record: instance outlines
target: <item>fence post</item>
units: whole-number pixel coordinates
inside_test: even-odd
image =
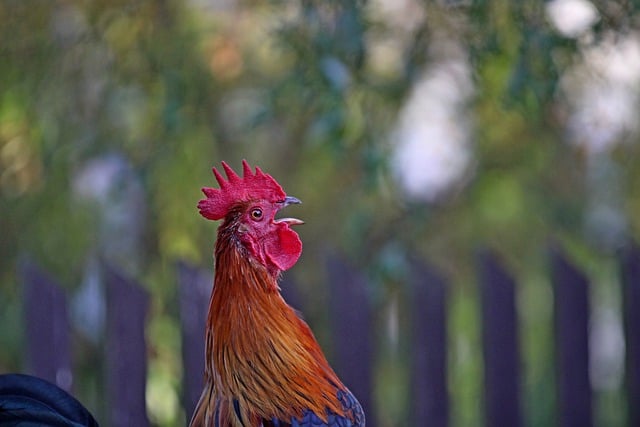
[[[483,354],[484,358],[485,426],[511,426],[516,427],[522,425],[520,394],[521,389],[519,341],[518,334],[518,321],[515,292],[515,282],[502,266],[495,254],[489,251],[481,251],[478,256],[478,266],[482,320]]]
[[[188,423],[204,388],[205,338],[205,326],[207,318],[208,304],[212,290],[213,276],[210,270],[197,268],[184,262],[177,262],[177,268],[180,318],[181,322],[183,377],[183,406]]]
[[[621,259],[621,271],[623,291],[624,317],[626,360],[626,380],[628,415],[628,426],[640,426],[640,249],[636,244],[632,244],[623,251]]]
[[[589,427],[593,425],[592,415],[591,390],[589,375],[589,353],[588,336],[589,314],[589,284],[587,279],[575,266],[570,263],[560,249],[556,247],[551,249],[551,274],[553,284],[557,381],[558,395],[558,413],[559,427]]]
[[[149,297],[146,291],[135,281],[126,277],[112,267],[105,264],[104,269],[106,288],[107,314],[106,342],[107,404],[109,415],[109,426],[148,426],[149,422],[147,417],[145,396],[147,364],[146,353],[145,326],[149,303]]]
[[[69,320],[67,314],[67,302],[64,290],[54,279],[32,261],[26,259],[21,262],[20,270],[24,283],[24,312],[26,328],[26,350],[27,368],[30,373],[36,376],[50,381],[66,391],[71,391],[73,377],[71,368]]]
[[[287,303],[289,305],[295,310],[301,311],[303,313],[305,312],[305,308],[304,299],[301,294],[297,283],[291,276],[290,274],[285,274],[280,282],[281,294]]]
[[[366,281],[362,275],[337,256],[330,254],[327,258],[328,277],[330,294],[329,299],[330,322],[334,345],[335,363],[336,370],[341,378],[359,400],[367,417],[367,426],[375,427],[375,422],[371,397],[372,384],[371,377],[372,372],[371,315],[369,299]]]
[[[412,425],[428,425],[434,427],[446,427],[449,423],[449,400],[447,382],[447,284],[440,274],[430,266],[416,260],[412,260],[410,274],[410,292],[412,317],[411,328],[412,398],[411,417]]]

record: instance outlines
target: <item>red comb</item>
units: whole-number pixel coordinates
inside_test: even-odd
[[[198,203],[198,208],[202,216],[208,219],[215,220],[223,219],[233,205],[237,203],[252,200],[267,200],[275,203],[284,200],[286,195],[282,188],[270,175],[263,173],[258,166],[253,174],[248,162],[243,159],[243,178],[239,177],[228,164],[223,161],[222,166],[227,176],[226,180],[214,166],[213,173],[220,187],[219,189],[205,187],[201,189],[207,197]]]

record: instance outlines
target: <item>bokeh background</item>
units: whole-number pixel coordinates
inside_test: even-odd
[[[591,280],[591,377],[596,425],[625,425],[623,336],[617,250],[637,238],[640,228],[639,108],[640,104],[640,2],[630,0],[464,1],[373,0],[348,2],[328,0],[280,1],[203,0],[76,1],[1,0],[0,9],[0,372],[28,371],[25,361],[24,294],[18,265],[29,258],[55,277],[71,296],[75,393],[97,414],[103,414],[100,344],[104,331],[104,295],[97,272],[104,259],[144,285],[151,298],[147,329],[148,360],[147,409],[153,425],[183,425],[185,415],[180,405],[182,379],[175,265],[179,260],[211,269],[216,224],[202,219],[195,208],[202,186],[213,186],[211,167],[225,160],[237,169],[244,158],[271,174],[304,204],[286,213],[306,220],[298,230],[305,245],[302,260],[287,274],[296,280],[305,298],[305,315],[332,360],[323,254],[337,253],[365,275],[376,324],[373,391],[378,426],[408,426],[410,336],[407,332],[408,304],[403,291],[408,258],[418,257],[437,267],[449,279],[449,384],[452,426],[482,425],[482,357],[474,254],[483,247],[495,251],[518,281],[517,300],[520,323],[525,425],[548,426],[555,420],[551,292],[547,264],[549,242],[560,244]]]

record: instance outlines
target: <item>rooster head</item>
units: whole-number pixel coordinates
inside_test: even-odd
[[[221,162],[227,178],[226,180],[214,166],[213,173],[219,185],[219,189],[206,187],[202,189],[206,197],[197,204],[200,214],[210,220],[225,219],[221,229],[228,230],[236,241],[243,245],[250,255],[270,270],[283,271],[289,269],[297,262],[302,250],[302,243],[297,233],[289,227],[304,223],[296,218],[274,218],[277,212],[288,205],[302,203],[297,198],[286,195],[281,186],[269,175],[264,173],[257,166],[254,173],[247,162],[243,160],[243,177],[238,176],[227,163]]]

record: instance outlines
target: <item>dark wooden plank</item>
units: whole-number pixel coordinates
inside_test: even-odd
[[[107,404],[109,416],[109,426],[149,426],[146,410],[146,401],[145,397],[147,365],[145,331],[146,318],[149,305],[149,297],[147,292],[135,281],[127,277],[112,267],[105,265],[106,298],[107,302],[106,361]]]
[[[177,266],[179,302],[182,342],[183,374],[183,405],[188,422],[201,395],[204,385],[205,339],[205,327],[213,281],[213,276],[210,270],[197,268],[184,262],[179,262]]]
[[[411,390],[411,425],[428,425],[432,427],[445,427],[449,425],[449,399],[447,383],[447,284],[441,275],[430,266],[416,260],[412,260],[410,274],[411,324],[411,341],[412,345],[411,360]]]
[[[626,359],[625,377],[627,395],[628,415],[628,426],[640,426],[640,249],[636,244],[632,244],[622,252],[621,261],[621,274],[623,290],[624,320]]]
[[[589,374],[589,349],[588,336],[589,314],[589,285],[587,277],[575,267],[566,257],[557,246],[551,249],[551,273],[553,286],[556,360],[558,399],[558,419],[560,427],[589,427],[593,425],[592,412],[592,395]]]
[[[305,302],[303,297],[301,293],[297,282],[292,278],[290,274],[285,273],[282,279],[279,284],[281,290],[281,294],[287,303],[289,305],[294,309],[302,313],[306,312],[305,311]]]
[[[67,391],[71,390],[73,377],[71,367],[70,340],[70,326],[68,316],[66,295],[62,287],[51,276],[32,261],[24,259],[21,263],[21,274],[24,281],[24,310],[26,329],[26,363],[28,372],[34,375],[47,380]]]
[[[330,254],[327,258],[328,283],[330,292],[329,301],[330,322],[333,339],[334,368],[340,377],[358,399],[366,414],[368,427],[375,427],[376,423],[373,410],[372,397],[372,346],[371,335],[372,331],[371,316],[367,281],[362,275],[340,258]]]
[[[516,305],[515,282],[505,270],[493,252],[481,251],[478,257],[478,267],[482,321],[482,329],[484,368],[484,384],[485,426],[510,426],[517,427],[522,425],[521,403],[520,399],[521,383],[519,340],[519,324]]]

